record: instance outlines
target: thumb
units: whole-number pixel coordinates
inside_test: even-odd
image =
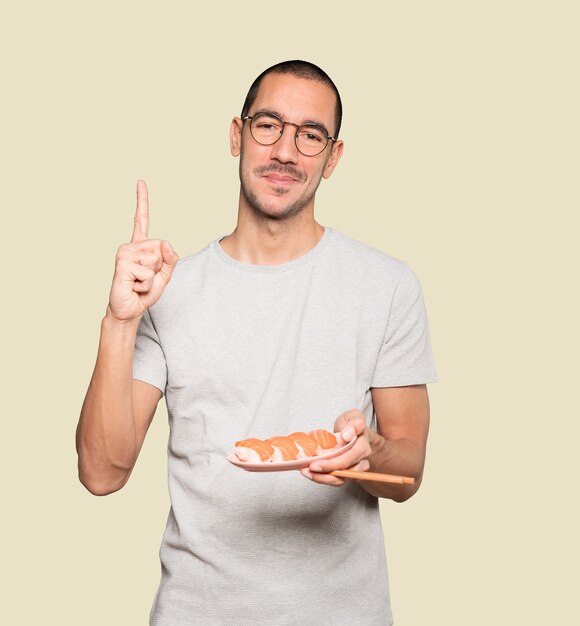
[[[359,435],[363,433],[366,427],[366,423],[364,415],[361,411],[357,409],[348,411],[341,415],[337,424],[340,430],[342,439],[347,442],[352,440],[355,435]]]
[[[179,259],[178,255],[173,249],[168,241],[164,240],[161,244],[162,266],[160,272],[166,280],[168,282]]]

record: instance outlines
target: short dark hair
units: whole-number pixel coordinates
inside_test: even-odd
[[[241,117],[245,117],[248,113],[257,96],[260,85],[264,77],[271,73],[288,74],[301,78],[318,81],[323,83],[330,87],[334,93],[336,98],[335,115],[335,129],[334,138],[338,138],[341,125],[342,115],[342,104],[339,92],[333,81],[330,78],[323,70],[314,64],[303,60],[291,60],[278,63],[263,71],[253,82],[247,94],[241,113]]]

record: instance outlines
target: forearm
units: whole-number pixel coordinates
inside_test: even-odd
[[[371,451],[369,459],[370,466],[369,471],[386,474],[413,477],[416,482],[412,485],[392,484],[367,481],[359,481],[360,486],[373,495],[378,497],[392,499],[398,502],[403,502],[415,494],[421,484],[425,455],[424,446],[412,439],[404,438],[393,440],[387,440],[379,434],[369,430]]]
[[[79,475],[80,480],[92,493],[102,494],[117,490],[124,485],[135,462],[138,451],[132,401],[132,366],[135,341],[139,318],[130,322],[119,323],[106,315],[101,324],[101,333],[96,365],[82,408],[76,435]]]

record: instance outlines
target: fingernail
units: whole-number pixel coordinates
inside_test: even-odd
[[[322,467],[317,464],[313,464],[309,466],[310,470],[317,472],[321,472],[323,471]]]
[[[309,479],[313,480],[312,479],[312,475],[308,469],[304,469],[302,470],[301,471],[302,475],[303,475]]]
[[[351,441],[355,435],[354,429],[350,426],[347,426],[342,433],[342,438],[346,441]]]

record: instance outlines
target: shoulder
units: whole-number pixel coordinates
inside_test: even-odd
[[[159,300],[149,308],[150,312],[155,315],[168,314],[187,303],[188,301],[198,288],[200,283],[207,274],[208,266],[211,260],[211,252],[212,242],[199,251],[184,257],[179,260],[172,274],[171,278]]]
[[[333,262],[350,267],[359,274],[364,275],[366,281],[377,281],[381,283],[387,282],[391,284],[399,282],[403,279],[415,276],[406,262],[385,252],[353,238],[335,229],[329,228],[333,244],[329,248],[333,257]]]
[[[174,271],[174,276],[178,278],[183,278],[203,267],[208,261],[210,250],[213,244],[213,241],[202,249],[196,252],[186,256],[180,259],[177,264]]]
[[[212,267],[215,272],[215,254],[212,250],[218,240],[216,239],[208,244],[203,248],[196,252],[188,255],[179,260],[174,270],[171,280],[166,289],[167,295],[169,295],[182,290],[185,285],[193,286],[204,277],[212,273]]]

